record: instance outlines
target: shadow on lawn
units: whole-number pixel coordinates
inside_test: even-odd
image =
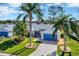
[[[29,49],[24,47],[20,49],[19,50],[14,52],[14,53],[11,54],[13,55],[17,55],[26,50],[27,49]]]
[[[6,41],[1,44],[0,45],[0,50],[3,51],[14,46],[15,45],[16,45],[13,41],[9,40],[10,41]]]
[[[25,47],[24,47],[20,49],[11,54],[12,55],[18,55],[23,52],[25,51],[25,52],[29,50],[30,51],[31,51],[33,50]],[[42,43],[39,41],[34,42],[37,43],[38,46],[38,43]]]

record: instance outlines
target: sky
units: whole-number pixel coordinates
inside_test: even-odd
[[[21,3],[0,3],[0,20],[12,20],[16,19],[19,14],[20,14],[25,12],[21,11],[19,7],[20,7]],[[65,13],[69,14],[73,14],[71,15],[77,19],[79,19],[79,9],[78,11],[79,7],[79,4],[75,3],[77,4],[72,3],[74,4],[70,3],[71,4],[66,3],[62,4],[64,3],[60,4],[62,3],[54,3],[50,4],[45,4],[41,5],[41,9],[43,9],[43,13],[45,16],[46,18],[48,15],[48,8],[52,5],[61,5],[63,8],[65,12]]]

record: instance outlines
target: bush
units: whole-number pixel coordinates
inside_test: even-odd
[[[36,43],[41,43],[41,41],[36,41]]]
[[[25,37],[23,36],[14,36],[14,38],[13,38],[15,42],[19,43],[25,40]]]

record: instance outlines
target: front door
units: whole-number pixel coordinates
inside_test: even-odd
[[[42,36],[41,35],[40,31],[34,31],[34,37],[38,38]]]

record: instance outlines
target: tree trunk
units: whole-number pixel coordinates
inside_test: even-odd
[[[66,40],[64,38],[64,52],[66,49]]]
[[[64,28],[61,28],[60,31],[62,32],[64,41],[64,52],[66,49],[66,43],[67,37],[64,30],[62,29]],[[64,26],[60,26],[62,27]]]
[[[53,16],[53,21],[54,19],[54,14]]]
[[[65,33],[64,34],[64,52],[66,49],[66,45],[67,37]]]
[[[30,44],[29,44],[31,47],[32,39],[32,15],[30,11],[29,16],[29,24],[30,36]]]

